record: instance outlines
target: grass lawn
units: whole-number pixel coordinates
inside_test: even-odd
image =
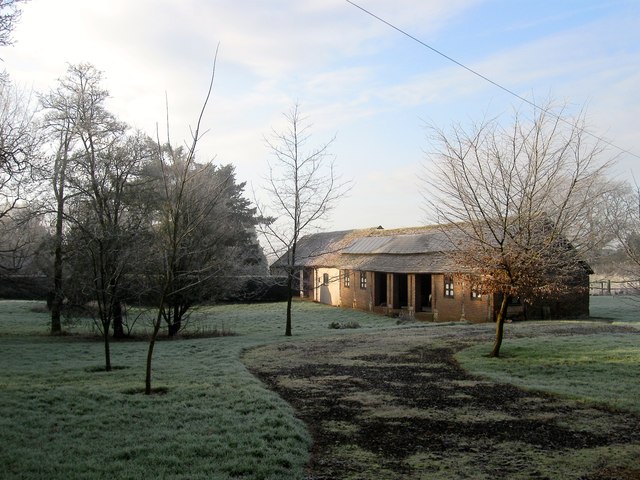
[[[47,336],[48,314],[32,311],[39,303],[0,301],[0,465],[2,478],[66,479],[73,478],[128,478],[303,479],[312,440],[305,425],[295,417],[293,409],[250,374],[239,358],[245,350],[259,345],[281,343],[280,353],[271,360],[277,363],[286,357],[287,349],[307,340],[330,336],[335,338],[370,332],[382,335],[407,334],[414,328],[428,342],[430,325],[398,325],[390,318],[307,303],[294,304],[293,338],[284,337],[284,304],[272,304],[210,307],[194,314],[194,326],[202,331],[229,330],[238,335],[232,336],[161,341],[156,347],[154,358],[154,386],[164,392],[149,397],[142,395],[147,342],[127,341],[112,343],[113,372],[99,371],[103,364],[103,344],[84,335]],[[610,400],[590,396],[579,388],[587,375],[591,390],[609,390],[614,378],[625,386],[620,394],[625,400],[616,406],[637,411],[640,397],[637,386],[639,358],[637,336],[625,340],[609,335],[566,337],[511,338],[508,327],[504,348],[505,358],[492,365],[484,357],[486,345],[462,352],[459,357],[466,367],[482,375],[502,374],[501,379],[525,386],[555,390],[545,379],[556,377],[558,383],[566,383],[564,394],[599,402]],[[363,327],[356,330],[328,329],[330,323],[345,324],[356,321]],[[539,374],[547,370],[555,375]]]
[[[486,354],[490,349],[490,344],[479,344],[455,355],[464,368],[474,374],[487,377],[500,382],[509,383],[525,388],[541,390],[588,402],[603,404],[640,413],[640,338],[636,335],[601,335],[549,336],[517,339],[507,338],[501,349],[501,359],[488,358]],[[617,325],[628,325],[636,328],[640,327],[640,299],[631,297],[591,296],[591,313],[593,317],[606,319]],[[505,328],[508,336],[510,325]]]
[[[112,344],[112,361],[116,369],[109,373],[103,372],[103,345],[99,342],[76,336],[51,337],[47,335],[48,315],[30,311],[41,304],[3,300],[0,304],[0,461],[2,478],[64,479],[77,478],[186,478],[193,479],[260,478],[297,479],[302,478],[311,440],[306,427],[297,419],[288,404],[267,389],[249,373],[239,359],[243,349],[269,342],[284,341],[294,342],[311,336],[344,334],[347,330],[329,330],[330,322],[359,321],[363,329],[394,324],[386,318],[303,303],[295,304],[292,339],[284,338],[284,305],[278,304],[223,306],[202,310],[195,316],[200,330],[227,329],[239,335],[215,338],[187,339],[159,342],[154,357],[154,388],[165,388],[165,394],[142,396],[147,342],[117,342]]]
[[[508,325],[503,348],[530,341],[532,358],[521,359],[523,386],[530,387],[538,375],[544,380],[545,374],[536,362],[537,348],[544,349],[548,341],[556,342],[543,352],[554,354],[543,370],[553,370],[567,363],[578,364],[577,349],[562,346],[564,340],[589,347],[596,360],[558,373],[559,381],[565,381],[574,399],[583,372],[588,372],[589,383],[584,390],[592,395],[619,381],[628,401],[620,411],[537,390],[525,389],[473,375],[460,368],[453,355],[479,344],[469,357],[469,366],[483,361],[491,350],[494,325],[423,325],[401,330],[389,330],[379,334],[352,334],[344,337],[300,342],[287,348],[287,358],[282,358],[283,345],[272,345],[250,350],[242,359],[294,406],[304,420],[314,428],[314,453],[311,465],[312,478],[433,480],[474,479],[630,480],[640,478],[640,413],[640,398],[637,394],[639,331],[626,325],[612,325],[607,322],[566,322],[519,322]],[[613,369],[608,362],[631,355],[630,368]],[[518,356],[499,359],[494,365],[496,373]],[[612,345],[623,345],[630,352],[610,351]]]
[[[592,296],[590,299],[590,311],[591,317],[600,318],[611,321],[615,323],[626,323],[640,327],[640,296]]]
[[[476,375],[487,377],[499,382],[510,383],[523,388],[541,390],[592,403],[604,404],[614,408],[630,410],[640,414],[640,348],[640,336],[612,334],[595,336],[587,335],[518,339],[510,339],[504,343],[499,360],[485,356],[490,344],[478,345],[458,353],[456,357],[465,369]]]

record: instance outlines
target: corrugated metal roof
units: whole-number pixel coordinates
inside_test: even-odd
[[[346,269],[355,270],[380,272],[403,273],[443,273],[452,271],[453,265],[450,257],[443,253],[431,252],[433,253],[411,254],[404,254],[400,255],[390,254],[350,255],[342,255],[341,262],[337,267]]]
[[[362,234],[360,230],[346,230],[348,231],[326,232],[313,234],[302,237],[297,243],[295,266],[331,266],[339,264],[339,256],[344,249],[353,239]],[[285,254],[273,263],[272,267],[278,268],[287,264],[287,255]]]
[[[380,236],[357,238],[350,245],[344,249],[344,253],[353,254],[390,254],[401,255],[430,253],[434,252],[451,250],[453,249],[452,240],[443,233],[434,230],[426,233],[406,234],[391,236]]]
[[[385,246],[393,241],[393,237],[366,237],[355,239],[350,245],[345,248],[344,253],[361,254],[379,253],[383,251]]]
[[[443,230],[439,227],[419,227],[410,229],[386,230],[375,229],[328,232],[305,236],[297,243],[296,266],[313,267],[331,267],[384,272],[413,273],[436,273],[449,271],[452,267],[449,257],[446,253],[455,249],[455,232]],[[281,266],[287,259],[282,256],[273,266]]]
[[[454,264],[455,252],[465,248],[473,237],[472,232],[465,232],[463,225],[437,226],[390,230],[370,229],[320,233],[306,236],[298,241],[295,265],[299,267],[323,267],[393,273],[445,273],[460,270],[461,266]],[[286,264],[287,258],[285,254],[272,265],[276,269]]]
[[[297,245],[296,258],[296,264],[302,265],[306,263],[313,263],[314,260],[331,253],[341,251],[344,247],[341,242],[354,231],[352,229],[347,231],[327,232],[314,234],[306,236],[300,239]]]

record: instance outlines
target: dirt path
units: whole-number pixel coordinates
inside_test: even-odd
[[[310,342],[270,346],[248,352],[244,359],[251,370],[292,405],[311,430],[315,442],[307,479],[337,479],[466,478],[483,479],[506,478],[549,479],[564,478],[591,480],[640,478],[640,417],[631,414],[615,412],[472,377],[459,367],[453,356],[456,351],[487,336],[487,330],[470,328],[465,331],[438,329],[350,336]]]

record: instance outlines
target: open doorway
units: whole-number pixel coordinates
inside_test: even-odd
[[[393,305],[394,309],[402,308],[407,307],[409,303],[408,294],[408,274],[393,274],[394,286],[393,290],[394,294],[394,300]]]
[[[383,272],[376,272],[374,281],[375,289],[375,298],[374,300],[375,306],[388,306],[387,291],[387,274]]]
[[[302,274],[302,279],[301,292],[302,298],[313,298],[313,289],[314,273],[313,269],[309,268],[304,268]]]
[[[431,311],[432,307],[432,278],[431,274],[417,274],[416,277],[416,300],[415,298],[416,311]]]

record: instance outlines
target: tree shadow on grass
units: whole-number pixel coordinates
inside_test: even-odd
[[[164,386],[159,387],[151,388],[151,394],[148,396],[159,396],[168,394],[171,388]],[[121,391],[127,395],[145,395],[145,388],[132,388]]]

